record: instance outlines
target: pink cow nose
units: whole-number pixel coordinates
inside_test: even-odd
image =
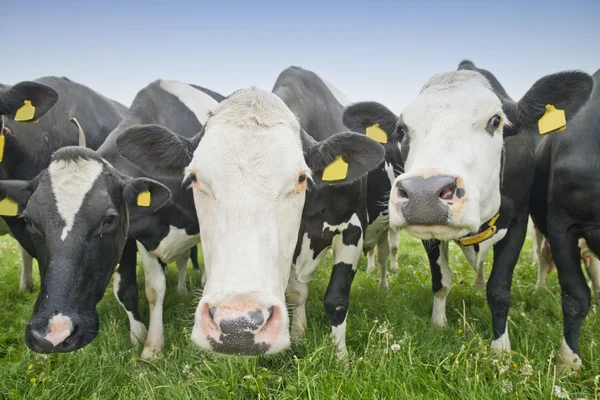
[[[243,355],[256,355],[266,353],[276,341],[280,333],[283,320],[281,308],[275,305],[267,305],[262,302],[250,299],[246,296],[239,295],[216,304],[205,303],[201,311],[202,330],[213,350],[221,353]]]
[[[31,328],[31,333],[32,339],[41,350],[45,352],[51,352],[73,334],[75,327],[72,320],[68,317],[60,314],[54,316],[48,321],[47,326],[42,325],[35,328]]]

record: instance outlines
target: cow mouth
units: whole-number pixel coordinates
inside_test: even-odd
[[[428,240],[435,239],[444,241],[457,239],[466,235],[472,231],[472,229],[468,227],[445,225],[406,225],[404,228],[410,235],[423,240]]]

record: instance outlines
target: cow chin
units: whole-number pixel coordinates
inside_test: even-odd
[[[39,353],[59,353],[72,352],[82,348],[89,344],[97,335],[99,328],[99,323],[98,316],[95,312],[91,314],[84,314],[76,313],[67,315],[60,313],[55,314],[49,317],[45,315],[39,314],[35,315],[28,321],[25,334],[27,346],[33,351]]]
[[[223,354],[243,356],[256,356],[276,353],[290,346],[289,319],[285,304],[274,296],[256,292],[248,293],[221,293],[217,296],[207,296],[201,299],[195,313],[195,322],[191,336],[192,341],[201,348]]]
[[[466,235],[470,232],[472,232],[472,229],[441,225],[410,225],[405,228],[410,235],[423,240],[435,239],[444,241],[449,240],[457,239]]]

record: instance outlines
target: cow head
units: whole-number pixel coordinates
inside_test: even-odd
[[[180,176],[193,190],[193,198],[200,226],[207,280],[202,297],[196,309],[192,340],[200,347],[227,354],[254,355],[277,352],[289,346],[289,322],[284,296],[290,273],[293,254],[297,239],[308,180],[313,180],[316,188],[328,184],[320,179],[324,169],[340,155],[348,167],[346,175],[334,183],[346,184],[361,178],[382,161],[384,149],[373,140],[354,133],[340,133],[320,143],[314,141],[302,131],[296,118],[280,98],[271,93],[252,88],[235,92],[213,111],[201,133],[190,141],[156,125],[132,128],[122,134],[118,141],[119,149],[124,156],[145,169],[151,176],[164,177]]]
[[[31,122],[36,120],[49,111],[58,100],[58,94],[55,90],[48,86],[40,83],[29,81],[25,81],[14,85],[5,90],[0,90],[0,115],[13,119],[15,118],[18,111],[28,102],[33,108],[33,114],[24,119],[18,118],[23,122]]]
[[[466,70],[447,73],[435,76],[424,86],[420,94],[404,110],[398,120],[398,128],[403,134],[402,151],[405,164],[404,173],[395,180],[390,197],[390,223],[393,229],[406,228],[410,234],[423,239],[435,238],[442,240],[456,239],[475,231],[498,212],[500,204],[500,186],[503,137],[537,129],[537,122],[544,114],[546,105],[550,104],[565,111],[567,117],[573,116],[589,97],[593,82],[589,75],[579,72],[565,72],[547,76],[536,82],[520,101],[516,103],[496,93],[486,78],[478,72]]]
[[[0,181],[0,197],[15,202],[31,236],[40,267],[41,287],[32,316],[26,327],[26,343],[34,351],[43,353],[72,351],[87,345],[97,334],[99,326],[96,305],[103,296],[113,271],[119,262],[130,224],[154,212],[168,201],[170,194],[167,188],[157,182],[147,179],[131,179],[123,176],[93,151],[82,147],[65,147],[55,153],[48,168],[31,181]],[[138,195],[146,191],[150,193],[150,203],[147,207],[138,205]]]

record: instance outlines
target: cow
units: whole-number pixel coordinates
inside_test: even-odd
[[[395,134],[378,140],[384,145],[385,157],[380,164],[363,178],[349,185],[325,186],[317,190],[308,190],[293,260],[292,271],[287,288],[287,300],[292,306],[292,339],[298,340],[303,336],[306,325],[306,315],[305,304],[308,293],[308,284],[328,249],[333,249],[334,266],[324,301],[326,314],[331,324],[333,338],[342,359],[348,357],[345,342],[346,319],[349,306],[350,289],[362,251],[371,254],[377,244],[381,273],[380,287],[387,288],[385,272],[389,250],[388,243],[387,200],[392,183],[395,177],[394,166],[400,163],[399,141]],[[272,92],[282,99],[297,117],[303,129],[317,141],[325,140],[335,132],[346,130],[364,134],[370,126],[357,122],[350,101],[337,89],[313,72],[297,67],[289,67],[280,74],[276,81]]]
[[[89,147],[96,149],[121,119],[126,109],[123,105],[111,100],[83,85],[62,77],[44,77],[33,81],[20,82],[12,86],[0,85],[0,113],[2,120],[1,138],[0,179],[32,179],[43,169],[48,166],[52,152],[58,148],[78,144],[78,130],[69,123],[70,118],[76,118],[81,121],[87,132],[86,141]],[[33,291],[32,270],[32,256],[35,255],[23,223],[12,215],[3,215],[6,223],[20,244],[22,264],[20,291]]]
[[[512,276],[527,230],[528,210],[534,163],[534,153],[540,138],[537,128],[538,120],[544,115],[546,104],[552,104],[566,112],[571,119],[589,98],[592,78],[584,72],[563,72],[547,76],[537,81],[518,102],[512,101],[492,74],[476,67],[469,61],[462,61],[459,70],[434,76],[425,84],[420,93],[397,118],[381,104],[379,111],[381,126],[392,126],[403,135],[401,148],[405,171],[394,181],[389,202],[390,227],[396,230],[404,229],[410,234],[423,240],[429,258],[434,296],[432,323],[437,326],[446,326],[446,299],[451,288],[452,277],[448,262],[448,242],[457,241],[472,265],[477,269],[493,245],[494,249],[493,268],[487,286],[487,299],[492,315],[493,333],[492,348],[507,351],[511,349],[507,326]]]
[[[600,253],[599,211],[596,202],[592,201],[600,192],[596,184],[600,165],[598,136],[600,123],[600,70],[593,75],[595,84],[589,101],[577,115],[557,104],[555,108],[566,113],[566,128],[562,125],[554,132],[546,135],[537,149],[531,201],[531,216],[537,228],[548,240],[557,271],[562,293],[562,306],[564,322],[563,340],[558,353],[558,360],[561,365],[576,370],[580,368],[582,364],[579,342],[580,327],[589,310],[591,294],[580,263],[579,239],[584,239],[592,254],[597,257]],[[592,280],[598,283],[598,276],[592,276]]]
[[[114,271],[113,288],[115,297],[125,309],[129,319],[131,341],[144,343],[141,358],[152,359],[159,355],[164,345],[162,311],[166,282],[163,268],[166,263],[177,261],[179,271],[185,270],[191,248],[199,244],[199,228],[195,213],[188,214],[176,205],[168,187],[180,188],[181,182],[166,179],[160,183],[146,177],[146,171],[120,156],[116,141],[124,131],[142,124],[161,124],[185,136],[191,137],[201,130],[207,114],[223,97],[209,90],[175,81],[159,80],[150,84],[138,93],[128,111],[97,151],[75,146],[62,148],[53,154],[49,167],[31,181],[0,181],[0,192],[16,201],[21,215],[33,240],[40,266],[41,288],[31,317],[26,328],[26,344],[33,350],[40,353],[73,351],[90,343],[97,335],[99,327],[96,305],[101,299]],[[146,295],[150,305],[150,322],[147,330],[138,312],[138,293],[136,281],[136,247],[140,254],[145,274]],[[180,272],[179,290],[186,288]]]
[[[301,246],[322,246],[299,238],[306,231],[307,217],[319,220],[327,248],[332,242],[337,261],[325,299],[326,309],[339,345],[343,344],[349,289],[362,246],[365,215],[359,218],[354,204],[366,198],[366,186],[363,178],[384,161],[384,148],[380,143],[361,134],[350,132],[330,133],[345,129],[339,121],[312,119],[316,125],[303,126],[282,97],[291,100],[276,83],[276,94],[253,87],[236,91],[213,110],[201,134],[189,141],[159,126],[133,128],[118,139],[121,154],[138,165],[146,165],[151,176],[166,176],[182,180],[192,187],[194,203],[200,225],[207,282],[196,310],[191,339],[201,348],[227,354],[254,355],[275,353],[288,347],[290,343],[289,317],[286,306],[286,289],[294,273],[292,264],[299,265],[299,253],[311,251]],[[326,106],[333,106],[340,117],[343,107],[336,103],[314,103],[314,112],[327,112]],[[332,215],[331,206],[336,207],[341,220],[324,219],[325,214]],[[320,133],[323,137],[311,137],[305,129]],[[332,192],[341,195],[336,204],[330,196]],[[310,105],[312,97],[295,100]],[[331,89],[326,90],[327,95],[332,97]]]

